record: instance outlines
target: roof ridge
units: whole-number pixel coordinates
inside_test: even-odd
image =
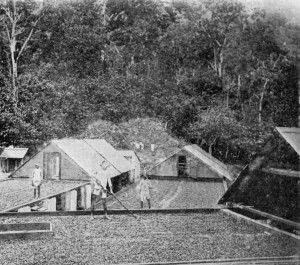
[[[89,147],[96,151],[100,156],[104,157],[104,159],[108,161],[117,171],[121,173],[119,169],[115,167],[115,165],[108,160],[106,156],[103,155],[105,154],[102,154],[90,144],[87,142],[85,141],[90,139],[81,139],[82,141],[86,143]]]
[[[205,154],[215,162],[226,169],[227,171],[227,167],[226,164],[225,164],[221,161],[216,158],[209,153],[204,150],[196,144],[194,144],[190,146],[196,147],[197,150],[201,152],[205,152]]]
[[[27,150],[30,148],[22,147],[4,147],[4,149],[9,149],[13,150],[20,149],[27,149]]]
[[[79,167],[89,176],[91,176],[89,172],[81,165],[76,161],[77,160],[73,158],[69,153],[54,142],[52,143],[59,149],[68,157]],[[39,151],[41,151],[47,147],[45,147],[41,150]]]
[[[231,174],[226,165],[210,154],[197,145],[195,144],[191,145],[189,145],[184,147],[184,148],[189,147],[193,148],[196,151],[202,155],[203,155],[212,162],[214,163],[227,173],[225,176],[224,173],[220,172],[218,173],[220,173],[227,178],[227,179],[232,180],[232,178]],[[209,166],[215,170],[220,171],[210,165]],[[188,149],[185,150],[189,151]]]
[[[151,170],[161,164],[167,160],[180,151],[184,148],[185,147],[178,149],[170,155],[165,158],[161,161],[156,164],[149,169],[145,171],[147,172]]]
[[[106,160],[120,173],[129,171],[130,170],[126,170],[130,167],[131,168],[131,163],[116,149],[106,140],[104,139],[82,139],[85,143],[89,145],[89,146]],[[98,140],[94,147],[92,141],[94,141]],[[99,150],[99,142],[102,142],[102,146]],[[107,151],[102,153],[103,149],[103,148]],[[114,152],[113,153],[113,157],[112,155],[110,151]]]

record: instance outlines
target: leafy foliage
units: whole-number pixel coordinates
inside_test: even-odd
[[[174,2],[167,6],[152,0],[97,1],[91,0],[54,2],[38,10],[35,1],[16,1],[20,18],[18,26],[21,31],[19,40],[23,42],[34,27],[34,31],[18,63],[18,76],[15,84],[11,81],[9,47],[1,44],[0,61],[1,121],[0,143],[4,145],[36,145],[51,139],[77,135],[84,131],[90,122],[100,119],[107,122],[106,131],[121,141],[125,129],[116,135],[113,130],[132,123],[128,121],[150,117],[163,122],[168,132],[189,142],[194,141],[212,148],[214,154],[221,158],[235,160],[245,160],[265,137],[274,131],[274,126],[298,126],[298,99],[297,51],[299,44],[291,32],[299,32],[299,27],[290,25],[278,15],[271,15],[259,10],[251,13],[245,10],[242,4],[229,1],[206,1],[201,4],[192,6],[183,2]],[[13,85],[17,87],[19,94],[18,104],[14,103]],[[5,21],[1,19],[0,36],[5,36]],[[281,45],[284,39],[288,45]]]

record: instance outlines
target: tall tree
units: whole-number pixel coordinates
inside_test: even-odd
[[[226,1],[207,1],[205,5],[207,12],[206,16],[209,17],[203,19],[199,22],[202,28],[203,32],[206,36],[208,40],[213,53],[212,59],[210,62],[211,67],[217,75],[223,83],[223,78],[226,70],[225,67],[226,64],[225,59],[225,50],[230,46],[231,42],[233,36],[243,30],[248,16],[245,12],[242,4],[236,2]]]
[[[10,57],[9,64],[9,73],[11,78],[12,88],[12,93],[16,105],[18,102],[18,87],[17,83],[18,71],[18,63],[34,33],[36,26],[44,12],[44,7],[36,4],[36,2],[32,1],[24,1],[11,0],[3,2],[0,6],[0,17],[1,37],[4,39],[8,49],[7,53]]]

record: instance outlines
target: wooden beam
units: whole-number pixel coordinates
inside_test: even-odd
[[[0,240],[24,239],[29,239],[38,238],[42,236],[48,236],[48,237],[53,235],[53,231],[52,224],[50,223],[25,223],[17,224],[19,223],[16,223],[12,224],[0,224]]]
[[[228,207],[224,207],[220,206],[221,207],[199,208],[185,208],[163,209],[130,209],[133,213],[138,214],[166,214],[197,213],[206,213],[217,212],[223,209],[228,209]],[[90,210],[78,210],[76,211],[59,211],[27,212],[0,212],[0,217],[16,217],[37,216],[71,216],[88,215],[92,214]],[[128,214],[128,211],[124,209],[125,210],[108,210],[108,215],[124,215]],[[94,210],[94,215],[103,215],[105,211],[101,210]]]
[[[236,207],[241,209],[252,213],[269,219],[272,220],[282,223],[291,227],[295,228],[300,231],[300,223],[294,222],[277,216],[263,212],[259,210],[254,209],[247,206],[238,206]]]
[[[221,209],[222,212],[235,218],[239,220],[242,220],[246,222],[247,223],[253,224],[257,226],[259,226],[269,231],[274,232],[281,234],[283,234],[296,239],[299,240],[300,240],[300,236],[277,228],[265,223],[260,222],[251,218],[247,217],[243,215],[227,209]]]
[[[263,168],[262,171],[268,173],[276,175],[292,177],[297,178],[300,180],[300,173],[299,171],[287,170],[283,169],[269,168]]]
[[[140,263],[134,263],[137,265],[183,265],[187,264],[204,265],[202,264],[211,265],[261,265],[265,264],[272,265],[277,265],[281,264],[286,265],[288,264],[293,265],[299,264],[300,260],[300,258],[296,256],[287,256],[283,257],[253,257],[249,258],[225,259],[203,260],[182,261],[168,262],[162,262]]]

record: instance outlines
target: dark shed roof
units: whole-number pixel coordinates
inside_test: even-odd
[[[22,159],[26,154],[28,150],[28,148],[14,148],[10,147],[8,148],[4,148],[3,152],[1,153],[0,158],[5,159],[9,158]]]

